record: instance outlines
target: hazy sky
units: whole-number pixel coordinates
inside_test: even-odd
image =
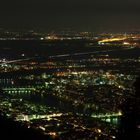
[[[45,30],[51,30],[67,28],[71,27],[75,29],[84,30],[99,30],[104,29],[109,30],[111,29],[116,30],[136,28],[139,29],[140,27],[140,0],[5,0],[1,0],[0,7],[0,27],[13,28],[41,28]]]

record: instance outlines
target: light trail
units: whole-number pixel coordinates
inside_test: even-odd
[[[76,56],[85,55],[92,54],[105,53],[110,52],[119,51],[119,49],[114,49],[110,50],[99,51],[89,52],[81,53],[67,54],[59,55],[49,56],[49,58],[59,58],[72,56]],[[124,49],[120,49],[121,50],[129,50],[134,48],[122,48]]]
[[[0,66],[7,64],[15,63],[18,62],[27,61],[35,58],[33,57],[31,58],[19,59],[8,61],[7,61],[0,63]]]
[[[114,49],[110,50],[99,51],[89,52],[81,53],[67,54],[63,54],[59,55],[49,56],[49,58],[60,58],[72,56],[76,56],[85,55],[92,54],[105,53],[109,52],[120,51],[117,49]],[[7,61],[0,63],[0,66],[7,64],[15,63],[18,62],[27,61],[35,58],[36,57],[33,57],[29,58],[19,59],[8,61]],[[122,50],[129,50],[134,48],[125,48],[123,49],[119,49]]]

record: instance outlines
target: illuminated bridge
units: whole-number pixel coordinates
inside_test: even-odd
[[[4,93],[13,94],[23,94],[21,93],[25,94],[29,94],[32,93],[37,89],[33,88],[4,88],[2,89]]]
[[[104,39],[99,41],[98,43],[103,43],[116,41],[121,41],[127,39],[126,37],[122,37],[118,38],[110,38]]]
[[[101,119],[101,120],[109,123],[118,124],[119,120],[118,119],[121,115],[122,117],[122,114],[120,110],[118,113],[113,113],[99,114],[92,114],[91,116],[92,118],[96,118]]]
[[[118,113],[112,113],[100,114],[94,115],[96,114],[92,114],[91,117],[95,118],[99,118],[112,117],[117,117],[122,115],[123,114],[119,111]]]

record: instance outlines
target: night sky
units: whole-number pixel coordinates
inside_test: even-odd
[[[54,30],[67,28],[71,28],[79,30],[88,30],[92,31],[97,30],[129,30],[134,28],[139,30],[140,26],[140,0],[5,0],[1,0],[0,7],[0,27],[15,29],[18,28],[28,28],[50,30]]]

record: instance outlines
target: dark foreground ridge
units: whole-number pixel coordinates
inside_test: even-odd
[[[134,83],[135,92],[133,96],[126,99],[127,100],[123,103],[121,108],[122,110],[123,116],[122,114],[120,125],[119,131],[120,131],[119,135],[118,140],[140,140],[140,76],[139,79],[138,77]]]
[[[48,136],[44,135],[38,130],[33,129],[29,128],[28,129],[26,125],[22,125],[22,124],[18,122],[14,122],[13,120],[9,119],[6,118],[1,115],[0,116],[0,140],[7,140],[5,139],[11,140],[9,139],[14,140],[29,140],[27,139],[33,140],[31,139],[36,140],[51,140],[53,139]]]

